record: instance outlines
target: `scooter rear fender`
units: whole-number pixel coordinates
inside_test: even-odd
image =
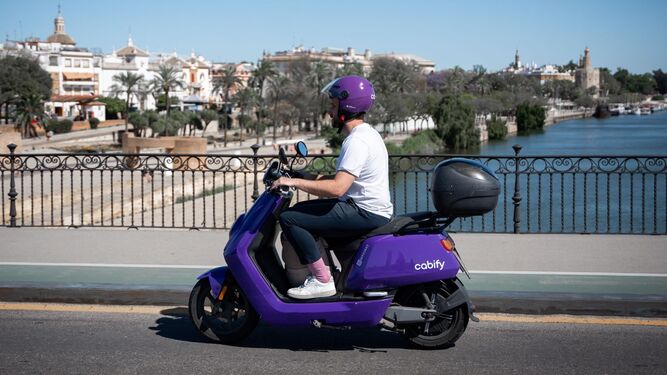
[[[216,297],[220,295],[229,270],[227,266],[223,266],[216,268],[212,269],[204,273],[197,277],[198,281],[207,278],[211,287],[211,294]]]

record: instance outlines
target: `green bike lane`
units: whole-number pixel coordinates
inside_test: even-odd
[[[553,313],[597,313],[607,315],[667,316],[667,275],[661,274],[546,273],[528,272],[480,272],[470,271],[470,279],[463,273],[459,274],[478,311],[498,312]],[[68,264],[0,264],[0,297],[5,300],[22,301],[85,302],[108,303],[170,304],[181,305],[186,303],[189,291],[195,283],[197,276],[211,268],[206,266],[82,265]],[[136,299],[137,291],[142,294],[141,300]]]
[[[550,314],[555,313],[584,313],[602,315],[634,315],[667,317],[667,236],[620,235],[506,234],[485,234],[457,233],[452,235],[472,278],[459,274],[478,311]],[[222,249],[228,238],[228,232],[223,230],[206,231],[94,229],[0,228],[0,301],[60,302],[114,304],[161,304],[184,305],[198,275],[217,265],[223,265]]]

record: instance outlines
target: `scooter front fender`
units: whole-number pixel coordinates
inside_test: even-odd
[[[219,296],[227,276],[229,270],[227,266],[222,266],[210,270],[204,273],[197,277],[198,280],[203,280],[201,279],[207,278],[211,287],[211,294],[216,297]]]

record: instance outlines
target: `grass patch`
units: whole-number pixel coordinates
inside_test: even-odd
[[[215,195],[235,188],[231,185],[223,185],[225,186],[220,186],[213,189],[206,189],[195,196],[191,195],[180,196],[175,200],[175,204],[178,204],[193,200],[212,195]]]
[[[104,153],[112,151],[121,151],[121,145],[109,144],[102,144],[100,145],[88,145],[82,146],[78,145],[72,146],[54,147],[54,149],[69,153],[92,153],[90,154]]]

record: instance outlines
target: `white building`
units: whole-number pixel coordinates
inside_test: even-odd
[[[543,84],[548,81],[552,81],[563,80],[573,82],[575,81],[575,76],[574,71],[560,72],[556,66],[552,65],[545,65],[539,66],[534,63],[526,65],[521,63],[518,49],[515,54],[515,62],[503,70],[504,73],[508,73],[521,75],[535,78],[539,80],[541,84]]]
[[[343,68],[347,65],[358,64],[362,67],[364,74],[368,74],[372,68],[373,60],[377,58],[393,58],[398,59],[407,63],[415,63],[422,73],[427,74],[433,72],[435,68],[435,63],[429,60],[410,54],[399,54],[393,53],[373,55],[370,49],[366,49],[363,54],[357,53],[354,48],[347,48],[347,50],[334,48],[325,48],[320,51],[312,49],[306,49],[301,46],[287,51],[281,51],[274,54],[269,54],[265,53],[261,59],[271,61],[275,64],[278,71],[282,73],[286,72],[291,62],[303,59],[313,62],[320,61],[331,65],[334,69]]]
[[[30,38],[24,41],[20,41],[5,43],[3,47],[5,53],[27,54],[36,58],[43,69],[49,73],[52,79],[52,95],[50,99],[45,105],[46,110],[58,116],[73,118],[86,118],[94,116],[104,120],[103,103],[95,102],[99,95],[99,79],[101,70],[93,53],[84,48],[76,47],[76,41],[65,32],[65,21],[60,13],[54,20],[54,33],[45,41],[41,41],[37,38]]]
[[[100,91],[102,96],[113,96],[112,87],[116,83],[112,78],[117,75],[131,73],[142,76],[145,82],[149,82],[154,76],[154,71],[151,67],[149,61],[149,53],[134,46],[131,36],[128,40],[127,46],[117,51],[113,51],[110,55],[103,56],[101,60]],[[149,94],[147,95],[141,95],[131,98],[131,105],[140,109],[151,109],[155,108],[155,99],[153,95]],[[120,96],[125,100],[125,95]]]
[[[211,73],[212,63],[208,62],[203,56],[198,56],[192,53],[190,57],[186,59],[180,57],[175,53],[167,55],[159,54],[156,59],[151,59],[150,68],[153,72],[157,72],[160,65],[175,67],[180,73],[179,77],[184,84],[183,89],[177,89],[170,93],[170,96],[178,98],[182,109],[200,109],[203,104],[211,103],[214,99],[212,96],[212,90]]]

